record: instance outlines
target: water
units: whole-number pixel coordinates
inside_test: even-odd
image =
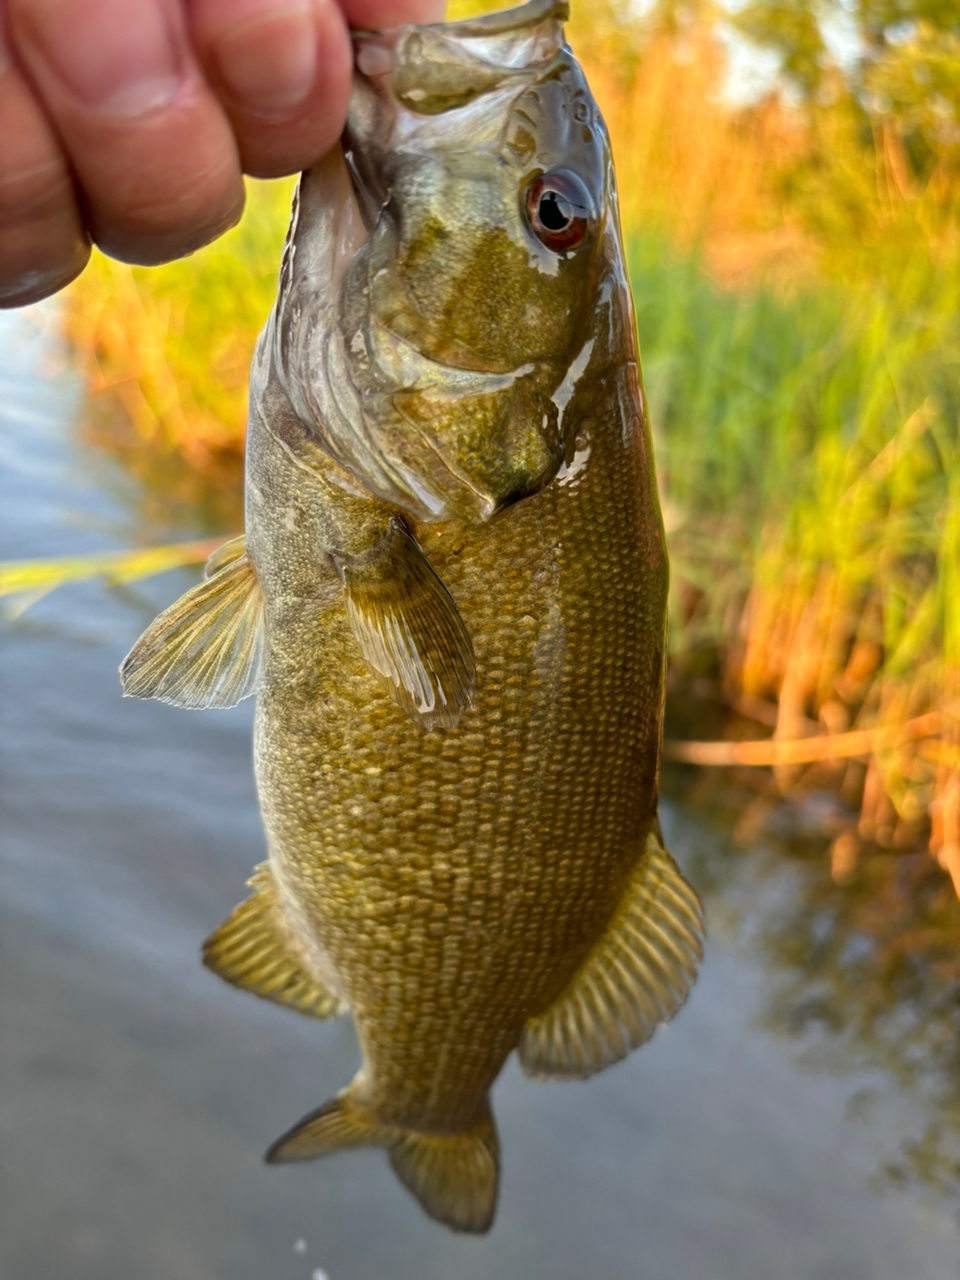
[[[858,1039],[860,986],[848,982],[849,1027],[806,1014],[825,978],[810,958],[833,917],[817,904],[836,901],[823,857],[786,859],[771,845],[736,850],[724,825],[674,801],[663,806],[670,844],[705,896],[712,931],[707,962],[689,1007],[643,1051],[586,1084],[534,1084],[509,1063],[493,1097],[505,1154],[499,1220],[487,1239],[456,1238],[425,1218],[375,1151],[352,1152],[311,1166],[268,1168],[259,1159],[269,1141],[351,1079],[358,1055],[348,1021],[319,1025],[238,993],[201,968],[198,944],[244,895],[243,881],[264,855],[250,764],[250,711],[191,713],[119,697],[117,664],[146,623],[193,580],[183,571],[119,592],[94,583],[69,586],[0,621],[2,793],[2,931],[0,1009],[0,1274],[7,1280],[407,1280],[506,1277],[510,1280],[904,1280],[939,1280],[960,1274],[953,1166],[909,1145],[952,1124],[949,1025],[924,1016],[925,1005],[884,1006]],[[0,321],[0,556],[10,559],[128,547],[138,542],[137,489],[108,462],[74,443],[81,396],[69,372],[52,362],[51,310],[41,308]],[[899,1046],[929,1030],[930,1077],[897,1075]],[[852,932],[828,978],[857,971],[865,944]]]

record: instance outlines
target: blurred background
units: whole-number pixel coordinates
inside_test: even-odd
[[[496,1098],[508,1162],[500,1224],[488,1242],[456,1242],[421,1220],[376,1157],[362,1152],[291,1175],[258,1167],[260,1148],[350,1076],[355,1052],[348,1027],[313,1027],[221,987],[199,967],[196,945],[242,895],[242,881],[263,854],[248,759],[249,710],[207,717],[119,701],[112,672],[145,623],[193,580],[210,548],[240,529],[243,432],[250,352],[272,302],[293,184],[251,184],[240,227],[190,260],[153,271],[97,259],[60,301],[3,318],[0,370],[2,720],[5,906],[1,1060],[6,1128],[0,1271],[11,1278],[449,1276],[576,1276],[589,1266],[609,1277],[942,1277],[960,1272],[960,504],[960,20],[953,0],[756,0],[745,5],[575,0],[569,34],[611,131],[672,568],[666,793],[668,836],[707,903],[712,937],[707,967],[688,1011],[647,1050],[587,1086],[529,1086],[510,1068]],[[450,17],[501,7],[454,0]]]

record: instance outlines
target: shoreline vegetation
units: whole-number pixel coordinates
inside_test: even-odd
[[[783,72],[765,97],[736,107],[729,90],[730,15],[706,3],[661,3],[642,18],[624,2],[593,0],[575,6],[570,35],[611,130],[671,560],[671,691],[706,688],[740,716],[735,731],[751,742],[668,742],[667,757],[703,766],[768,767],[780,795],[832,792],[847,816],[831,833],[834,878],[849,879],[869,853],[929,850],[960,890],[960,117],[945,85],[960,84],[960,37],[918,20],[844,69],[826,55],[815,25],[776,25],[786,0],[749,4],[736,17],[740,32],[779,52]],[[99,257],[67,293],[64,327],[91,389],[88,437],[117,453],[144,484],[146,540],[152,508],[182,507],[200,533],[238,528],[246,386],[253,343],[272,303],[291,185],[250,183],[248,211],[238,229],[188,261],[157,270],[127,267]],[[462,1],[450,16],[486,7]]]

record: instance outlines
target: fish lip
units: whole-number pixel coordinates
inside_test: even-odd
[[[568,21],[570,10],[569,0],[528,0],[524,4],[505,10],[452,22],[443,22],[430,25],[448,29],[454,34],[464,36],[483,36],[505,34],[511,31],[538,25],[550,19],[561,22]]]
[[[376,30],[355,30],[351,32],[355,49],[373,42],[384,44],[395,39],[398,32],[408,27],[427,27],[448,32],[456,37],[480,37],[507,34],[512,31],[539,25],[551,19],[561,23],[569,20],[570,8],[569,0],[527,0],[527,3],[479,16],[452,21],[446,20],[425,24],[407,23],[401,24],[396,27]]]

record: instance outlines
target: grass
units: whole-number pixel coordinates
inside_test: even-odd
[[[694,258],[678,259],[649,236],[630,240],[631,269],[674,568],[671,623],[674,667],[684,672],[715,671],[733,703],[776,704],[775,736],[792,740],[814,732],[875,731],[875,747],[862,760],[814,761],[805,775],[781,766],[782,784],[834,785],[860,806],[856,834],[862,841],[907,848],[929,834],[933,849],[958,883],[957,808],[960,614],[956,594],[960,525],[960,278],[935,280],[925,258],[904,261],[897,279],[844,292],[823,283],[782,298],[760,288],[726,293],[711,283]],[[885,731],[934,712],[937,726],[920,738]]]
[[[834,844],[835,866],[849,867],[868,845],[902,850],[926,842],[960,886],[960,272],[960,224],[955,191],[940,181],[916,182],[888,121],[866,138],[842,94],[802,118],[775,99],[735,112],[722,101],[723,51],[707,8],[695,25],[631,26],[611,1],[575,6],[573,36],[609,125],[618,161],[624,224],[673,565],[670,650],[676,680],[710,675],[733,704],[766,718],[779,741],[861,732],[859,756],[776,764],[781,788],[832,786],[858,815]],[[98,259],[70,291],[65,320],[94,392],[90,433],[125,455],[156,501],[207,509],[202,524],[236,527],[249,353],[273,299],[290,186],[251,184],[250,208],[239,229],[186,262],[150,272]]]
[[[89,437],[124,455],[125,462],[162,507],[202,511],[204,526],[234,529],[242,522],[240,493],[249,370],[254,343],[274,301],[281,250],[289,216],[293,179],[274,183],[247,181],[247,208],[241,223],[218,241],[189,258],[158,269],[126,266],[95,252],[90,266],[68,291],[65,312],[66,336],[87,372],[91,410],[85,429]]]
[[[220,544],[220,538],[124,552],[103,553],[86,556],[0,563],[0,596],[28,593],[45,593],[67,582],[88,580],[95,577],[102,577],[112,583],[130,582],[207,559]]]

